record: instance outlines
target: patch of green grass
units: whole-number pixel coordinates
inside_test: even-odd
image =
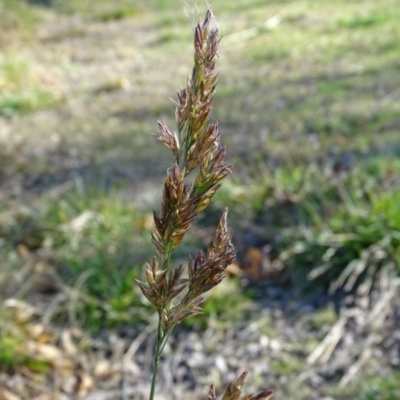
[[[342,398],[360,400],[397,400],[400,395],[400,375],[396,370],[389,373],[384,373],[380,375],[363,377],[359,382],[351,384],[344,388],[334,387],[329,387],[327,392],[335,398]]]
[[[40,373],[45,373],[51,368],[48,362],[36,359],[24,353],[23,347],[24,343],[24,340],[15,336],[2,335],[0,339],[0,370],[13,370],[19,367],[23,367],[27,368],[33,372]]]
[[[37,110],[48,106],[56,101],[55,96],[49,91],[45,89],[38,79],[38,76],[34,72],[30,63],[26,60],[20,57],[12,55],[5,55],[0,61],[0,114],[8,116],[16,112],[20,111],[24,112]]]
[[[288,59],[290,56],[290,52],[289,50],[279,46],[274,47],[270,47],[266,48],[258,49],[251,54],[249,56],[253,62],[260,64],[263,63],[273,63]]]
[[[382,268],[397,268],[400,264],[400,187],[391,187],[383,191],[377,191],[378,183],[367,177],[363,179],[356,175],[352,179],[338,187],[340,196],[332,202],[328,197],[321,197],[320,211],[315,213],[315,204],[307,209],[312,212],[313,218],[317,223],[307,228],[303,227],[304,236],[289,230],[286,238],[287,242],[297,242],[292,248],[292,255],[288,260],[288,264],[295,268],[299,266],[311,272],[309,277],[321,278],[337,287],[346,286],[349,290],[355,285],[366,279],[372,282],[377,272]]]
[[[93,16],[97,20],[104,21],[117,20],[134,17],[140,14],[140,10],[136,8],[122,5],[123,6],[118,7],[100,10]]]
[[[271,366],[274,371],[280,375],[284,376],[288,376],[291,374],[301,371],[303,367],[303,363],[301,361],[294,357],[285,357],[281,359],[276,359],[271,361]]]
[[[101,191],[87,189],[84,193],[74,190],[58,201],[48,200],[39,207],[6,215],[2,220],[0,238],[14,245],[23,244],[30,252],[44,251],[56,261],[56,265],[62,266],[57,272],[65,283],[72,288],[74,293],[69,309],[61,311],[59,318],[66,318],[95,330],[105,326],[112,326],[123,323],[135,323],[145,320],[147,312],[135,283],[135,278],[141,277],[143,264],[149,253],[150,241],[150,232],[144,233],[141,224],[141,214],[132,206],[118,198],[110,198]]]
[[[183,31],[175,29],[170,29],[164,28],[159,34],[157,42],[158,45],[163,44],[167,44],[170,42],[175,43],[179,43],[180,39],[181,41],[183,37],[182,35],[186,36],[186,33]]]
[[[97,0],[95,7],[91,0],[71,0],[67,2],[60,0],[48,0],[46,6],[59,13],[72,14],[79,14],[94,20],[103,21],[117,20],[134,17],[138,16],[142,11],[144,7],[144,3],[133,0],[117,0],[112,2],[105,0]]]
[[[387,22],[395,17],[399,15],[398,10],[394,9],[392,12],[388,12],[388,10],[382,10],[380,11],[374,10],[374,12],[364,14],[344,16],[338,19],[337,24],[340,27],[348,28],[352,29],[363,28],[367,28],[375,26]]]
[[[373,400],[377,399],[384,400],[397,400],[400,396],[400,376],[395,376],[391,377],[374,377],[365,381],[361,393],[357,394],[356,400]]]
[[[182,29],[189,22],[189,18],[184,13],[177,15],[174,13],[162,13],[164,14],[158,16],[160,17],[156,20],[155,25],[156,27],[161,29],[166,28],[173,28],[177,26],[182,26]]]
[[[28,62],[28,61],[21,57],[11,55],[2,59],[0,65],[1,69],[2,83],[3,91],[5,86],[10,85],[19,86],[24,84],[31,71],[31,67]]]
[[[243,293],[239,289],[239,281],[232,279],[226,279],[220,284],[214,288],[212,292],[208,295],[201,314],[194,317],[191,317],[184,321],[184,326],[192,327],[194,326],[205,330],[209,325],[211,323],[219,329],[227,329],[239,321],[243,321],[246,311],[251,304],[251,297]],[[225,300],[229,298],[229,302]]]
[[[332,284],[332,288],[344,286],[351,288],[364,280],[371,282],[382,268],[398,269],[400,262],[400,169],[395,146],[390,146],[384,155],[368,156],[355,155],[348,171],[341,178],[329,171],[329,162],[324,168],[315,163],[308,166],[293,164],[270,168],[265,164],[263,172],[256,172],[252,179],[247,178],[246,185],[239,179],[227,183],[215,200],[218,208],[222,203],[229,205],[234,219],[250,221],[263,228],[266,236],[273,238],[284,262],[293,275],[293,284],[299,291]],[[207,217],[212,218],[212,207]]]
[[[0,0],[0,44],[9,45],[8,42],[13,35],[21,35],[27,41],[34,31],[38,23],[44,19],[44,15],[43,10],[33,7],[24,0],[19,1],[13,0]]]
[[[30,355],[25,346],[27,339],[23,327],[18,324],[17,323],[11,313],[1,310],[0,319],[2,322],[0,330],[0,371],[4,372],[17,369],[21,367],[27,368],[34,373],[43,374],[47,372],[50,368],[50,363]]]
[[[0,112],[4,115],[9,116],[16,112],[20,111],[25,112],[34,111],[48,106],[53,103],[54,99],[52,95],[48,92],[43,90],[37,89],[31,89],[31,90],[13,94],[6,96],[0,100]]]
[[[342,98],[344,94],[348,93],[349,91],[354,90],[354,84],[355,76],[350,79],[344,80],[330,80],[326,79],[318,83],[319,93],[330,97],[336,93]]]
[[[141,277],[143,262],[149,250],[149,237],[144,237],[140,227],[140,214],[135,208],[118,198],[110,198],[97,190],[89,191],[82,195],[72,194],[61,201],[50,202],[42,218],[47,222],[48,230],[45,240],[47,244],[70,268],[70,285],[75,286],[87,296],[77,303],[76,317],[80,322],[94,330],[104,326],[112,326],[119,323],[135,323],[144,320],[142,300],[136,287],[135,278]]]
[[[316,330],[320,330],[326,326],[332,326],[337,320],[337,315],[334,309],[331,305],[328,305],[323,308],[315,311],[307,319],[307,323],[311,329]]]

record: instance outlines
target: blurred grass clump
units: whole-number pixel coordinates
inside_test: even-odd
[[[294,273],[294,284],[297,289],[304,288],[318,288],[321,282],[336,289],[345,288],[351,290],[366,278],[372,284],[376,272],[387,267],[399,273],[400,257],[400,207],[400,166],[395,158],[380,157],[368,159],[340,176],[325,171],[315,165],[276,169],[276,173],[267,173],[261,187],[258,181],[235,191],[239,194],[230,196],[232,207],[236,207],[240,215],[244,215],[265,227],[265,234],[274,240],[289,274]],[[303,278],[299,280],[301,270]]]
[[[382,268],[387,268],[398,274],[400,270],[400,186],[397,178],[385,189],[382,184],[386,181],[382,173],[379,177],[363,172],[363,165],[343,180],[334,181],[329,189],[322,195],[318,193],[308,193],[298,205],[303,218],[297,229],[289,228],[284,233],[284,242],[288,245],[285,249],[288,267],[295,270],[302,269],[306,272],[311,285],[318,286],[321,281],[330,286],[332,290],[343,289],[350,291],[363,282],[367,283],[371,289],[376,275]],[[386,180],[400,176],[400,169],[394,160],[386,176]],[[385,161],[380,168],[384,170]]]
[[[134,279],[138,277],[141,266],[140,257],[145,255],[149,239],[142,236],[140,225],[140,217],[135,209],[116,198],[112,199],[95,190],[90,194],[73,191],[60,201],[49,201],[44,209],[21,209],[11,213],[6,211],[2,212],[0,236],[6,243],[10,243],[28,254],[28,260],[39,250],[39,259],[48,264],[48,269],[57,274],[61,281],[74,288],[70,295],[73,300],[67,314],[62,312],[59,316],[62,320],[85,325],[94,330],[133,320],[139,322],[144,320],[143,313],[139,306],[143,306],[135,288]],[[42,278],[33,273],[27,285],[35,289],[35,281]],[[60,290],[56,281],[53,290]],[[29,293],[29,287],[23,290]]]
[[[6,370],[11,371],[20,368],[27,368],[32,372],[40,374],[44,373],[50,369],[50,363],[44,360],[28,351],[26,344],[29,339],[29,336],[26,331],[24,324],[14,318],[13,313],[9,312],[9,310],[1,310],[0,315],[1,320],[5,321],[2,325],[0,329],[0,370],[4,371]]]
[[[5,0],[0,0],[0,33],[1,31],[0,43],[4,45],[8,44],[9,40],[13,38],[16,34],[18,36],[21,35],[25,40],[32,33],[39,22],[43,20],[44,13],[40,9],[30,6],[27,1]]]
[[[357,400],[373,400],[377,399],[386,400],[395,400],[399,398],[400,394],[400,389],[398,383],[399,376],[396,377],[380,378],[372,377],[370,382],[367,383],[363,386],[367,386],[355,398]]]
[[[7,117],[19,111],[23,112],[34,111],[48,106],[57,101],[57,97],[43,84],[41,76],[37,73],[28,60],[19,56],[12,54],[5,54],[0,57],[0,113]]]

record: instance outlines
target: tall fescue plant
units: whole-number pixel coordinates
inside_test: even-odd
[[[187,81],[186,88],[179,91],[176,106],[177,133],[172,131],[164,124],[159,122],[159,133],[155,136],[172,151],[176,162],[167,172],[164,183],[163,199],[160,213],[154,213],[155,231],[151,238],[157,254],[146,267],[145,274],[146,280],[137,282],[143,294],[156,309],[158,314],[158,326],[150,393],[150,400],[154,399],[159,361],[164,348],[175,326],[186,318],[201,312],[204,299],[203,295],[221,282],[224,277],[224,272],[228,265],[232,263],[236,255],[227,226],[227,209],[223,213],[213,240],[209,243],[206,252],[200,251],[195,257],[189,259],[186,274],[183,265],[173,266],[172,254],[182,240],[197,215],[207,207],[210,201],[220,187],[223,180],[231,171],[231,166],[225,162],[226,150],[221,144],[218,125],[209,121],[217,79],[215,71],[215,63],[219,41],[218,36],[219,32],[212,11],[208,9],[203,23],[196,26],[194,36],[194,67]],[[237,400],[241,398],[241,388],[247,376],[246,371],[226,388],[223,400]],[[259,400],[271,398],[272,393],[268,389],[260,393],[242,397],[247,400]],[[209,389],[208,400],[216,400],[215,388],[212,384]],[[190,184],[187,178],[192,171],[195,176]]]

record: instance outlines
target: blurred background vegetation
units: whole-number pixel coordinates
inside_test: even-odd
[[[185,242],[177,258],[184,259],[206,243],[223,207],[230,207],[230,223],[239,252],[238,266],[244,278],[233,278],[211,296],[203,315],[192,322],[205,328],[210,318],[217,316],[222,330],[244,317],[249,304],[263,296],[263,288],[252,283],[273,284],[302,298],[313,294],[370,292],[381,273],[397,275],[400,270],[400,67],[400,3],[394,0],[327,1],[315,0],[304,1],[240,0],[233,2],[214,0],[212,4],[222,35],[219,65],[219,81],[213,110],[235,171]],[[143,262],[151,257],[152,210],[159,208],[164,171],[172,164],[167,152],[151,135],[160,119],[174,128],[174,107],[168,99],[183,85],[191,66],[191,38],[194,25],[203,14],[204,4],[171,0],[0,0],[0,301],[19,299],[43,308],[60,291],[67,294],[52,310],[48,319],[62,326],[77,325],[92,332],[129,325],[142,327],[149,321],[149,308],[133,281],[142,274]],[[13,358],[12,331],[6,330],[0,347],[0,366],[20,363],[41,370],[47,366],[22,355]],[[376,383],[363,389],[360,399],[373,399]],[[389,398],[399,388],[387,377]],[[220,299],[231,297],[230,307]],[[247,291],[242,287],[244,279],[249,283]],[[8,310],[2,317],[9,320]]]

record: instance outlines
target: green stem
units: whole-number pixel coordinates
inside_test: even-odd
[[[151,384],[150,395],[149,400],[154,400],[155,389],[157,378],[158,371],[158,367],[161,355],[168,340],[172,331],[173,327],[167,330],[164,330],[162,324],[162,315],[165,309],[165,308],[157,309],[158,313],[158,318],[157,339],[155,352],[153,360],[153,367]],[[168,271],[168,275],[167,279],[169,279],[173,272],[170,268],[171,257],[173,249],[173,241],[172,237],[170,237],[164,241],[165,245],[164,246],[163,269]],[[174,228],[170,231],[174,232]]]
[[[165,332],[165,334],[163,338],[163,341],[160,347],[160,355],[161,355],[168,341],[174,327],[173,325],[172,328],[167,332]]]
[[[152,377],[150,395],[149,400],[153,400],[154,398],[155,389],[158,371],[158,367],[161,354],[162,350],[162,343],[164,339],[164,333],[162,327],[161,311],[159,309],[158,316],[159,316],[157,332],[157,340],[154,358],[153,361],[153,366]]]
[[[167,330],[164,330],[162,326],[162,318],[161,318],[163,310],[158,310],[158,315],[159,319],[158,321],[157,336],[157,340],[154,358],[153,361],[153,368],[152,375],[151,388],[149,400],[153,400],[154,398],[155,389],[158,371],[158,367],[161,355],[168,341],[174,326]]]

